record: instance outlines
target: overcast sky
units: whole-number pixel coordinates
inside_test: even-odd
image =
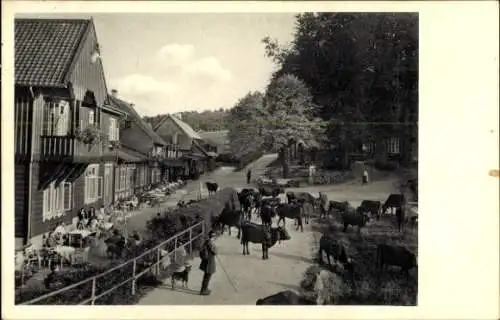
[[[109,14],[99,13],[74,15],[66,14],[62,17],[73,18],[93,16],[95,24],[109,91],[116,88],[120,97],[135,104],[138,111],[143,115],[155,115],[159,113],[226,108],[232,107],[238,99],[245,95],[248,91],[263,90],[266,86],[275,65],[264,55],[265,51],[261,39],[268,35],[286,43],[291,41],[294,24],[294,13],[169,13],[155,14],[139,13],[131,14],[117,13]]]

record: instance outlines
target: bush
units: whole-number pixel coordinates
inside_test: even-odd
[[[398,168],[398,163],[394,161],[375,161],[374,163],[374,167],[379,170],[384,171],[392,171]]]
[[[216,216],[221,213],[225,205],[228,204],[237,211],[240,207],[235,188],[224,188],[213,196],[195,203],[185,208],[179,208],[172,210],[161,216],[150,219],[147,223],[148,232],[141,243],[127,251],[124,255],[115,265],[123,263],[143,253],[204,219],[206,232],[212,227],[212,217]],[[27,301],[72,284],[79,282],[106,271],[106,269],[87,265],[82,268],[62,270],[56,274],[61,286],[49,290],[44,287],[19,289],[16,293],[15,302],[20,303]],[[123,305],[134,304],[147,292],[147,288],[154,287],[157,282],[147,273],[136,282],[136,296],[131,295],[131,281],[119,288],[99,299],[94,303],[102,305]],[[92,281],[77,287],[43,300],[35,304],[68,305],[77,304],[91,296]],[[104,277],[99,278],[97,282],[96,295],[101,293],[124,281],[132,275],[133,263],[131,262],[121,268],[108,274]],[[136,273],[143,271],[152,263],[156,262],[156,253],[152,252],[137,260]],[[190,240],[187,232],[178,238],[178,246],[185,244]],[[198,239],[192,245],[194,253],[200,247],[202,239]],[[158,275],[159,280],[170,275],[169,270]],[[169,251],[173,250],[174,243],[169,243],[165,249]]]

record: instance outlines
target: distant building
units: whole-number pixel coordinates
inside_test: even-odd
[[[231,153],[228,134],[228,130],[221,130],[219,131],[213,131],[199,132],[199,134],[202,138],[205,141],[209,144],[214,146],[217,154],[227,154]]]

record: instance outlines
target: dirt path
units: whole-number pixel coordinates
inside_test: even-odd
[[[310,224],[304,228],[304,232],[296,231],[292,227],[293,221],[287,220],[288,229],[291,236],[291,240],[277,244],[269,251],[269,260],[261,260],[261,249],[259,245],[251,244],[250,249],[251,256],[242,256],[242,248],[233,231],[232,236],[226,234],[218,238],[216,242],[219,252],[219,260],[217,264],[217,271],[211,280],[210,287],[212,294],[208,296],[200,296],[199,291],[201,286],[202,274],[198,267],[200,262],[199,258],[195,258],[193,262],[193,269],[190,275],[189,290],[177,288],[172,292],[169,280],[144,297],[138,305],[241,305],[255,305],[257,299],[288,289],[297,291],[304,271],[313,263],[311,247],[313,239]],[[237,290],[235,291],[223,270],[223,266]]]

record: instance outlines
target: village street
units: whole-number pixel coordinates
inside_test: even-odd
[[[179,283],[175,290],[171,289],[170,279],[165,280],[164,284],[159,286],[140,300],[139,305],[163,305],[167,304],[176,305],[239,305],[243,304],[250,305],[255,304],[256,300],[283,290],[291,290],[298,291],[300,282],[305,271],[313,262],[317,255],[317,245],[320,235],[312,229],[313,224],[305,225],[303,233],[294,229],[292,220],[287,219],[286,224],[292,239],[275,245],[269,252],[270,260],[261,260],[261,247],[257,244],[250,244],[250,256],[242,256],[242,248],[239,241],[236,237],[236,230],[230,236],[226,233],[217,239],[216,243],[219,251],[217,272],[213,275],[210,286],[213,294],[206,296],[200,296],[199,292],[203,274],[199,269],[200,259],[195,257],[192,262],[193,267],[189,281],[189,289],[181,289]],[[298,188],[286,188],[291,191],[297,190],[308,192],[317,197],[320,191],[326,193],[329,199],[336,200],[346,200],[356,207],[363,199],[386,200],[387,194],[395,192],[395,177],[387,177],[367,185],[361,185],[357,180],[337,185],[317,186]],[[243,173],[232,172],[223,176],[224,168],[219,170],[220,183],[233,183],[236,188],[244,186]],[[266,155],[254,163],[256,169],[268,162],[271,156]],[[281,200],[285,202],[285,195],[280,195]]]
[[[216,181],[219,185],[219,190],[226,187],[232,187],[238,189],[246,187],[246,168],[238,172],[234,172],[234,167],[223,166],[202,176],[196,181],[189,180],[185,187],[176,191],[176,193],[168,197],[168,201],[162,204],[161,208],[155,207],[142,209],[127,220],[127,227],[128,231],[136,230],[141,231],[145,229],[147,221],[158,213],[163,211],[167,207],[173,207],[177,205],[178,201],[183,200],[187,201],[193,199],[197,199],[199,192],[199,186],[201,181],[203,187],[202,192],[203,198],[208,196],[205,184],[206,181]],[[251,167],[255,175],[264,171],[268,164],[277,158],[277,154],[268,154],[248,165],[247,168]]]

